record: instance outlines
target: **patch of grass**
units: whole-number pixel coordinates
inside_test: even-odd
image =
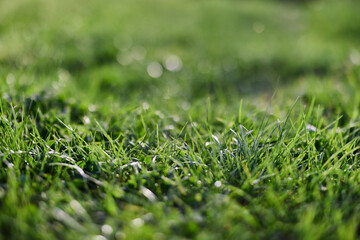
[[[250,2],[216,1],[113,1],[106,3],[94,1],[60,2],[37,0],[30,2],[20,1],[0,2],[0,206],[0,239],[279,239],[355,239],[359,237],[359,206],[360,65],[359,47],[356,37],[360,30],[357,23],[359,4],[351,1],[340,3],[329,1],[254,1]],[[336,24],[328,19],[337,18]]]

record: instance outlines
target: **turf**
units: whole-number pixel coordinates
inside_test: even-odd
[[[359,167],[360,111],[360,4],[355,1],[189,1],[162,0],[76,1],[17,0],[0,2],[0,239],[356,239],[360,237],[360,172]]]

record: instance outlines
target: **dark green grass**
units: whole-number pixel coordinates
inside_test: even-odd
[[[19,1],[0,2],[0,224],[0,239],[355,239],[359,238],[360,182],[359,164],[360,104],[359,4],[353,1],[210,1],[111,1],[107,3],[94,1]],[[176,55],[183,61],[181,70],[173,72],[166,69],[166,57]],[[158,78],[151,78],[146,70],[151,62],[160,62],[164,73]]]

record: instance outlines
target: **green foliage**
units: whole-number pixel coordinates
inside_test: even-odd
[[[93,1],[19,1],[0,1],[0,239],[264,239],[355,239],[359,237],[360,179],[359,165],[360,107],[360,58],[358,38],[360,32],[359,3],[349,1],[211,1],[126,0],[105,2]]]

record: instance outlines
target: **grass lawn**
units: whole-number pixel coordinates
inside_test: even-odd
[[[215,239],[360,239],[360,2],[348,0],[340,1],[284,1],[266,0],[242,1],[220,0],[116,0],[102,1],[8,0],[0,3],[0,239]]]

